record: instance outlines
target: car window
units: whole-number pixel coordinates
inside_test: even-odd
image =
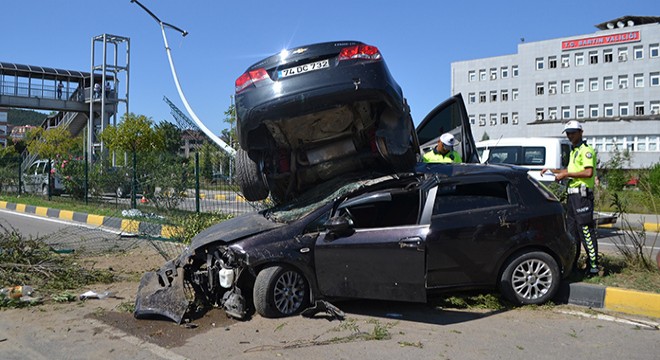
[[[509,184],[505,181],[494,181],[492,182],[481,182],[466,184],[444,185],[440,185],[437,192],[433,212],[434,215],[438,215],[497,206],[502,206],[511,204],[508,188]]]
[[[336,215],[346,217],[354,228],[374,228],[413,225],[417,223],[420,209],[420,194],[418,189],[405,191],[393,190],[390,194],[391,196],[389,201],[382,201],[382,197],[378,200],[369,202],[360,202],[352,206],[342,207],[339,208]]]
[[[561,164],[564,169],[568,166],[570,154],[570,145],[566,144],[561,144]]]

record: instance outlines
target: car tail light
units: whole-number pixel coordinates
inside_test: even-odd
[[[346,47],[340,51],[339,56],[339,61],[357,59],[376,60],[383,59],[377,47],[368,45],[358,45],[354,46]]]
[[[235,92],[239,93],[245,90],[247,87],[260,81],[269,78],[268,74],[264,68],[260,68],[255,70],[251,70],[246,72],[236,79],[235,84]]]

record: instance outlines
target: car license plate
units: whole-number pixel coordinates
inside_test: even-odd
[[[295,75],[309,72],[329,67],[329,59],[319,61],[315,62],[297,66],[285,69],[278,71],[278,77],[281,78]]]

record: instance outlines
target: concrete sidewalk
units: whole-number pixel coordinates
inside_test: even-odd
[[[563,282],[556,298],[558,302],[594,308],[605,309],[626,314],[660,318],[660,294],[637,291],[620,288],[602,286],[579,282],[575,283]],[[128,233],[145,235],[155,237],[169,238],[177,231],[177,227],[142,222],[134,220],[88,214],[22,204],[17,204],[0,201],[0,209],[3,209],[46,217],[83,223],[90,225],[106,227]],[[658,231],[660,224],[646,222],[646,217],[658,219],[656,215],[642,215],[628,214],[626,218],[631,225],[634,223],[643,224],[647,231]]]

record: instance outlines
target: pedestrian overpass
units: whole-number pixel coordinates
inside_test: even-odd
[[[0,107],[58,111],[55,115],[45,117],[41,127],[47,128],[64,126],[68,128],[73,137],[78,136],[88,123],[90,110],[96,112],[95,117],[100,119],[103,112],[108,118],[117,112],[117,96],[114,90],[101,87],[101,93],[98,97],[94,97],[93,84],[97,83],[101,84],[103,80],[101,75],[95,75],[93,81],[90,73],[72,70],[66,70],[47,67],[0,62]],[[105,75],[106,82],[114,82],[111,76]]]

